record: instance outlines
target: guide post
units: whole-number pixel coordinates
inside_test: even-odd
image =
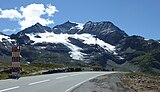
[[[20,69],[21,71],[20,66],[20,46],[15,45],[13,46],[12,47],[12,68],[11,77],[14,78],[19,78],[20,76]]]

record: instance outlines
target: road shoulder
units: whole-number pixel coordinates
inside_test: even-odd
[[[123,74],[111,74],[107,75],[104,75],[93,79],[84,83],[78,87],[71,91],[74,92],[132,92],[132,91],[129,87],[125,86],[121,80],[121,76],[125,75]]]

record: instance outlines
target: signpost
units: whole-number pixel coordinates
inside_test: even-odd
[[[18,46],[14,45],[13,47],[12,45],[12,70],[11,77],[14,78],[19,78],[20,76],[19,77],[20,73],[20,69],[21,71],[20,66],[20,46]]]

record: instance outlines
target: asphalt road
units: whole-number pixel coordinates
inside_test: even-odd
[[[4,80],[0,80],[0,92],[69,92],[83,83],[98,76],[107,74],[116,73],[114,72],[72,72],[70,73],[61,73],[45,75],[36,76],[28,77],[23,77],[18,80],[10,79]]]

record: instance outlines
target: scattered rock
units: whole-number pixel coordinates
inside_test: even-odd
[[[160,92],[160,86],[159,88],[160,84],[160,78],[156,76],[155,77],[153,76],[149,76],[142,74],[134,73],[130,73],[125,75],[124,74],[121,78],[121,81],[125,84],[123,85],[127,85],[128,87],[132,89],[136,92]]]

